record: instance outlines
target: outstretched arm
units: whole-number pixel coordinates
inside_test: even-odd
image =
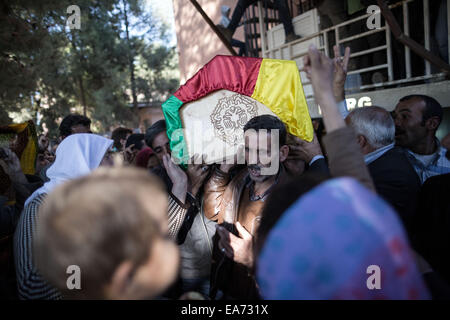
[[[333,91],[334,67],[334,62],[322,53],[318,51],[315,46],[311,46],[307,55],[304,60],[305,70],[310,77],[314,92],[316,102],[321,108],[327,135],[322,139],[329,159],[330,174],[335,177],[344,176],[349,176],[354,178],[371,190],[375,191],[374,185],[359,147],[356,142],[356,137],[353,130],[347,127],[342,116],[339,111]]]

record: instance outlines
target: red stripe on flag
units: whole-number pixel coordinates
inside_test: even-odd
[[[215,57],[201,69],[190,79],[173,94],[184,103],[197,100],[215,91],[223,89],[242,94],[248,96],[252,96],[258,77],[262,58],[224,56],[223,56],[220,55]]]

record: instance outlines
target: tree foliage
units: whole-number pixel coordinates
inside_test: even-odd
[[[133,100],[132,91],[134,87],[140,102],[160,102],[176,89],[178,84],[175,49],[167,46],[155,44],[167,42],[166,32],[167,28],[159,19],[143,9],[143,3],[138,0],[77,0],[76,4],[81,9],[81,29],[70,29],[65,25],[70,14],[66,11],[73,1],[65,0],[0,0],[0,123],[4,124],[12,121],[7,115],[16,113],[34,120],[41,117],[40,126],[44,124],[51,132],[55,132],[60,119],[71,112],[86,113],[94,122],[94,127],[100,132],[107,131],[113,125],[137,126],[136,110],[131,108]],[[126,34],[126,21],[130,31]]]

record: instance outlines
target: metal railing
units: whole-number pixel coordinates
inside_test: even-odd
[[[369,43],[369,47],[359,51],[352,50],[351,58],[354,62],[362,58],[378,56],[378,60],[384,61],[376,64],[357,65],[348,72],[348,76],[363,77],[378,71],[385,77],[378,83],[362,83],[354,87],[346,87],[347,92],[354,92],[398,85],[406,85],[420,81],[425,81],[433,79],[440,79],[444,77],[444,73],[434,73],[429,62],[425,61],[423,70],[417,76],[417,70],[423,68],[412,64],[412,53],[409,48],[400,44],[397,40],[392,38],[392,34],[382,15],[380,14],[382,23],[379,27],[352,35],[344,34],[352,25],[364,23],[371,17],[373,13],[365,13],[357,17],[304,37],[295,41],[284,44],[275,48],[266,48],[266,32],[261,39],[262,47],[262,56],[270,58],[280,57],[289,60],[297,60],[306,55],[308,51],[298,52],[293,51],[294,46],[318,38],[320,42],[319,49],[331,58],[333,44],[352,47],[352,43],[364,39],[368,42],[375,35],[383,35],[385,40],[374,47]],[[423,45],[427,50],[431,50],[431,35],[430,0],[403,0],[389,6],[391,10],[396,10],[397,15],[403,20],[403,33],[407,36],[411,36],[411,23],[418,23],[422,23],[417,21],[410,21],[410,7],[411,3],[423,2]],[[393,50],[394,41],[397,49],[400,47],[404,53],[403,57],[396,57],[401,63],[394,63]],[[447,0],[447,10],[450,12],[450,0]],[[450,14],[448,14],[447,19],[450,27]],[[305,81],[304,85],[311,84]]]
[[[260,53],[264,47],[263,43],[266,43],[264,38],[261,38],[261,30],[265,32],[280,23],[279,14],[274,0],[261,0],[249,6],[244,13],[243,20],[245,40],[246,48],[249,56],[258,57],[261,55]],[[314,8],[316,6],[317,0],[280,0],[282,1],[286,1],[291,17],[295,15],[299,15]],[[260,15],[264,17],[264,20],[259,19]]]
[[[275,8],[273,1],[269,0],[262,0],[249,6],[245,12],[243,18],[245,41],[248,56],[258,57],[260,56],[261,48],[265,43],[263,38],[261,38],[261,30],[268,30],[279,23],[279,16],[278,12]],[[265,19],[260,19],[261,15]],[[262,7],[264,11],[261,11]]]

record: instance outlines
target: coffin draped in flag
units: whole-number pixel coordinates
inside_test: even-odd
[[[313,129],[297,65],[294,61],[244,57],[222,56],[216,56],[201,69],[172,95],[162,106],[167,126],[167,132],[172,152],[172,157],[182,163],[186,163],[193,154],[207,154],[210,161],[217,161],[231,155],[227,152],[217,154],[218,145],[218,141],[236,151],[237,145],[243,141],[242,129],[246,122],[256,116],[263,114],[271,114],[276,116],[286,125],[288,132],[307,141],[311,141],[313,137]],[[194,150],[197,142],[202,139],[215,139],[214,146],[216,155],[211,156],[203,150]],[[192,124],[196,119],[201,121],[197,127]],[[196,134],[201,138],[186,138]]]

